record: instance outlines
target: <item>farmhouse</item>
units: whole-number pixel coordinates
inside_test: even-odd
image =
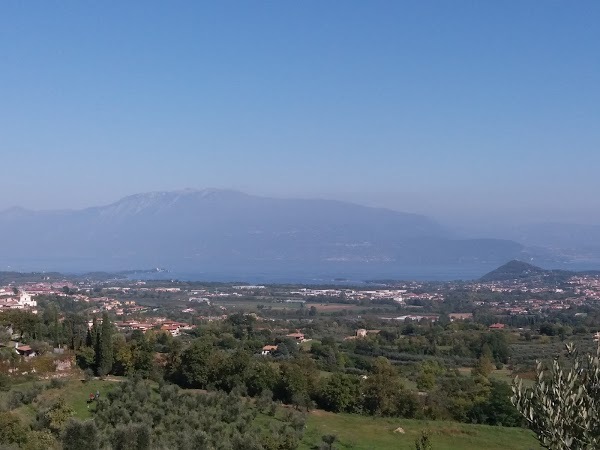
[[[261,355],[264,356],[270,355],[270,354],[278,349],[278,346],[276,345],[265,345],[262,349]]]
[[[294,339],[298,342],[304,342],[305,340],[305,335],[302,333],[297,332],[295,333],[291,333],[286,335],[286,337],[288,337]]]

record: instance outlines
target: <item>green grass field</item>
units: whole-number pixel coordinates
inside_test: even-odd
[[[92,416],[90,409],[96,407],[93,403],[89,405],[87,402],[90,394],[99,391],[101,396],[106,394],[109,390],[113,388],[118,381],[98,380],[100,379],[84,382],[77,380],[72,381],[66,389],[61,390],[60,395],[64,396],[66,403],[74,410],[74,416],[80,419],[86,419]]]
[[[336,435],[337,439],[334,445],[335,449],[371,450],[375,449],[414,450],[416,440],[424,430],[429,430],[434,450],[508,450],[519,450],[540,449],[534,436],[530,431],[519,428],[509,428],[441,421],[424,421],[404,419],[378,418],[346,414],[334,414],[316,410],[309,417],[305,434],[300,449],[306,450],[319,447],[322,436],[328,434]],[[400,427],[405,433],[393,432]]]

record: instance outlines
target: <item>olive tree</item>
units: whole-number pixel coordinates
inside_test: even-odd
[[[523,386],[522,380],[515,378],[511,401],[526,420],[529,426],[536,434],[541,445],[545,448],[552,449],[590,450],[600,448],[600,346],[596,355],[579,356],[573,344],[566,344],[567,359],[562,361],[558,358],[554,358],[550,370],[545,370],[543,364],[538,361],[536,371],[537,376],[534,386],[528,389]]]

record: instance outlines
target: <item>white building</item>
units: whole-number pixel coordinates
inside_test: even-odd
[[[37,301],[33,300],[31,295],[29,294],[25,291],[21,291],[18,303],[20,305],[23,307],[29,308],[33,308],[37,307]]]

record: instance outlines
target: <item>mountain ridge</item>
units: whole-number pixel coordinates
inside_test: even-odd
[[[44,261],[50,266],[59,259],[89,262],[92,266],[85,269],[118,269],[134,267],[157,266],[195,270],[218,267],[228,270],[284,270],[284,266],[319,271],[321,267],[354,268],[358,273],[375,271],[375,266],[466,264],[475,263],[495,264],[521,255],[525,248],[515,241],[496,239],[458,239],[451,231],[427,216],[359,205],[335,200],[313,199],[284,199],[257,196],[231,190],[209,189],[185,189],[176,191],[159,191],[128,196],[107,205],[74,210],[41,211],[22,214],[0,212],[0,236],[5,236],[0,246],[3,250],[3,260],[27,258]]]

